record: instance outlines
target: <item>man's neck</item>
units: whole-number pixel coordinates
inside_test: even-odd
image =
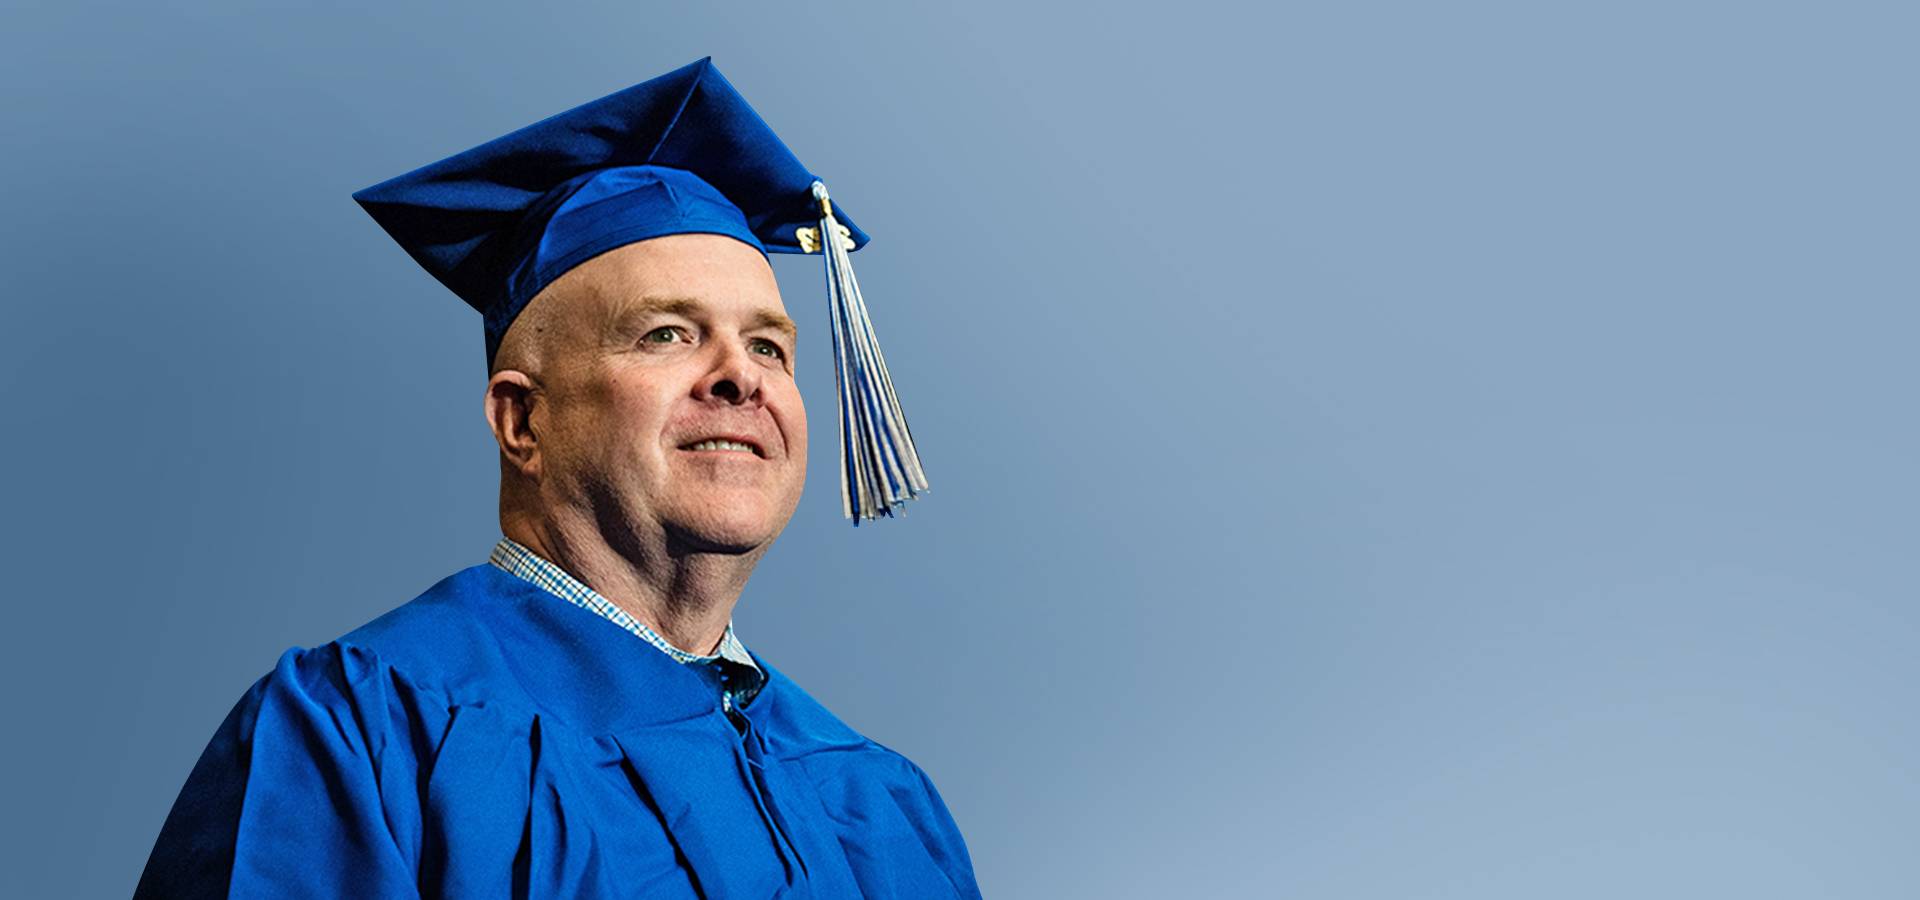
[[[761,553],[727,554],[675,550],[664,536],[635,536],[631,545],[616,549],[596,528],[555,517],[541,521],[511,520],[502,522],[503,534],[555,564],[684,651],[702,656],[715,652],[731,619],[732,611]]]

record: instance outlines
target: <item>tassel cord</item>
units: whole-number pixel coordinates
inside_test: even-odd
[[[843,511],[857,526],[861,520],[894,515],[903,504],[928,488],[926,478],[852,266],[840,227],[833,214],[824,186],[816,181],[813,192],[820,205],[819,242],[825,261],[835,360],[842,458],[841,472]]]

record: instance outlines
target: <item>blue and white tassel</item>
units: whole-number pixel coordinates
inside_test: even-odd
[[[810,186],[821,213],[818,232],[801,228],[801,241],[804,251],[824,250],[839,403],[839,426],[842,453],[841,480],[844,515],[858,525],[861,520],[895,515],[895,510],[929,488],[850,262],[851,231],[836,221],[825,185],[817,180]]]

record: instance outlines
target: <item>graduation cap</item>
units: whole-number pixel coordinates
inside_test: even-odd
[[[813,176],[712,64],[706,58],[355,193],[353,197],[423,268],[483,315],[489,368],[511,322],[539,291],[574,267],[618,246],[677,233],[712,233],[734,237],[764,252],[821,253],[825,261],[839,403],[843,512],[855,522],[891,515],[928,486],[850,263],[850,253],[867,243],[869,237],[833,205],[823,182]]]

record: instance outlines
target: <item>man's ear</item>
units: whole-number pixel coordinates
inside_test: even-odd
[[[540,474],[541,456],[534,420],[536,407],[542,398],[540,389],[526,373],[511,369],[503,369],[493,374],[488,383],[484,400],[486,417],[504,459],[515,469],[530,478],[537,479]]]

